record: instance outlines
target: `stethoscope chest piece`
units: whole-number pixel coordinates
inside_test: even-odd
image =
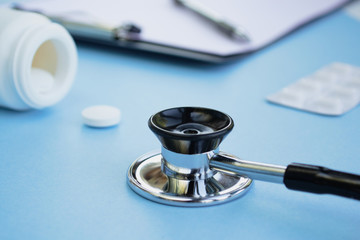
[[[149,126],[158,138],[162,144],[161,151],[152,152],[139,157],[130,167],[128,173],[128,181],[131,188],[140,195],[150,200],[169,205],[194,207],[214,205],[226,202],[237,198],[243,195],[250,186],[252,181],[250,178],[236,174],[215,170],[210,167],[210,159],[218,152],[218,147],[222,140],[233,128],[233,121],[228,115],[211,109],[201,108],[184,107],[165,110],[154,115],[149,120]]]

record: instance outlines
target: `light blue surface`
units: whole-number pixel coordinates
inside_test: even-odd
[[[222,205],[203,208],[181,208],[162,205],[145,200],[131,191],[126,182],[127,168],[137,157],[161,146],[146,125],[150,115],[166,108],[178,106],[202,106],[214,108],[225,112],[232,116],[235,122],[235,128],[221,146],[222,150],[249,160],[284,165],[294,162],[311,163],[360,174],[360,106],[341,117],[328,117],[307,113],[270,104],[264,100],[266,96],[332,62],[338,61],[360,66],[360,23],[339,11],[294,32],[272,45],[241,60],[218,66],[152,55],[96,48],[79,44],[79,67],[75,84],[69,95],[58,105],[41,111],[19,112],[0,110],[0,239],[193,239],[360,239],[360,202],[335,196],[310,194],[287,190],[284,186],[270,183],[256,182],[251,190],[241,199]],[[83,108],[96,104],[109,104],[121,109],[123,118],[120,126],[101,130],[83,126],[80,114]]]

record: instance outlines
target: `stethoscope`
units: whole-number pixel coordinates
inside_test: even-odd
[[[148,153],[138,158],[130,167],[128,171],[128,181],[131,188],[140,195],[150,200],[168,205],[183,206],[205,206],[223,203],[237,198],[243,195],[250,187],[253,179],[278,183],[283,183],[289,189],[315,193],[327,193],[360,200],[360,175],[341,172],[318,166],[294,163],[286,167],[241,160],[235,156],[219,151],[219,146],[223,139],[232,129],[234,125],[232,118],[226,114],[212,109],[196,107],[179,107],[161,111],[151,116],[148,122],[149,127],[162,144],[161,151]]]

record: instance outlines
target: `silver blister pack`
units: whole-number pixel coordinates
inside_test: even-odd
[[[353,108],[360,102],[360,68],[348,64],[335,62],[322,68],[311,75],[300,79],[294,83],[267,97],[267,100],[274,103],[302,110],[327,115],[341,115]]]

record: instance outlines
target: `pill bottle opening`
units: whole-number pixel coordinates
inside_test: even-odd
[[[55,23],[48,22],[43,24],[37,24],[33,26],[21,36],[13,58],[12,69],[14,85],[17,93],[20,98],[26,107],[31,108],[40,109],[54,104],[61,100],[68,92],[74,80],[77,66],[77,56],[75,43],[68,32],[61,26]]]
[[[29,56],[28,60],[24,62],[24,67],[28,69],[24,74],[22,79],[23,83],[22,87],[25,94],[23,95],[28,104],[34,108],[41,108],[52,105],[61,100],[68,92],[73,82],[77,64],[77,58],[75,45],[71,37],[64,29],[57,25],[54,24],[49,26],[49,28],[45,35],[42,35],[43,31],[39,31],[38,36],[35,36],[32,44],[29,44],[28,51],[24,54]]]
[[[58,66],[58,61],[59,57],[58,54],[57,49],[52,40],[47,40],[39,46],[39,47],[36,51],[32,61],[30,73],[30,78],[31,84],[36,92],[39,94],[45,94],[51,91],[55,85],[56,77],[56,73]]]

